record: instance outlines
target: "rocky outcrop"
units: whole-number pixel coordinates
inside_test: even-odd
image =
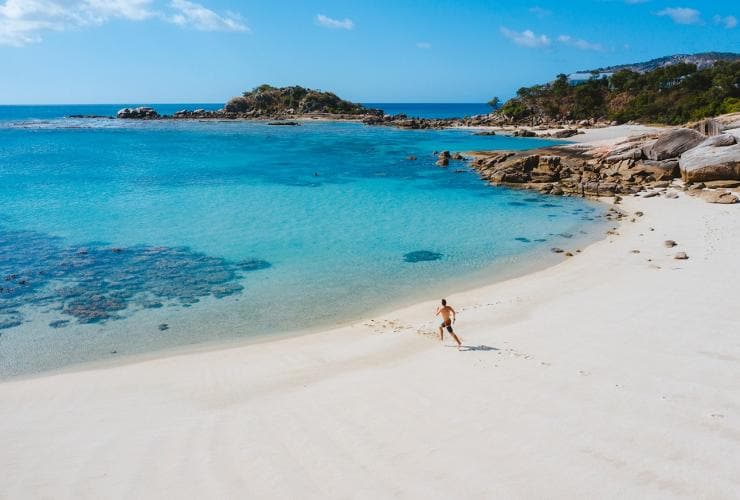
[[[662,193],[666,198],[677,197],[678,193],[666,190],[674,179],[683,177],[690,195],[698,195],[714,203],[735,203],[735,195],[714,190],[732,188],[740,184],[740,145],[733,133],[722,133],[708,137],[693,129],[679,128],[656,134],[631,137],[611,147],[598,146],[585,149],[573,146],[561,146],[532,151],[503,151],[476,153],[472,165],[484,179],[494,184],[517,186],[554,194],[589,196],[611,196],[634,193],[651,188],[644,196],[657,196]]]
[[[138,107],[136,108],[124,108],[118,111],[116,117],[123,119],[155,119],[160,117],[156,110],[150,107]]]
[[[650,160],[663,160],[677,157],[686,151],[696,146],[706,139],[706,136],[693,129],[685,128],[679,128],[670,130],[660,135],[655,142],[649,143],[642,148],[644,156]]]

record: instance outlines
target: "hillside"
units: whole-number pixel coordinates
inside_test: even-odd
[[[730,61],[718,61],[708,68],[699,69],[696,64],[678,63],[640,73],[629,69],[616,70],[611,76],[591,79],[576,85],[571,85],[566,75],[561,74],[551,83],[520,88],[516,97],[506,102],[498,111],[498,115],[512,121],[544,121],[581,119],[607,119],[619,122],[634,121],[671,124],[678,124],[720,114],[740,111],[740,60]]]
[[[642,73],[669,66],[681,63],[696,65],[699,70],[712,67],[718,61],[735,61],[740,60],[740,54],[729,52],[704,52],[706,53],[686,54],[677,54],[654,59],[643,62],[611,66],[590,70],[580,71],[577,73],[605,73],[626,70]]]
[[[228,113],[237,113],[241,115],[255,117],[272,117],[284,115],[297,115],[321,113],[333,114],[364,115],[376,113],[377,111],[366,108],[362,105],[341,99],[333,93],[320,91],[296,86],[278,88],[268,85],[262,85],[229,100],[223,110]]]

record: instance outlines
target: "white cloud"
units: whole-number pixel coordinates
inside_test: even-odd
[[[39,31],[61,30],[69,23],[79,22],[73,17],[69,15],[62,6],[52,2],[43,0],[6,0],[5,4],[0,4],[0,45],[8,45],[18,47],[40,41]]]
[[[185,0],[171,0],[166,9],[158,8],[154,5],[154,0],[4,0],[0,0],[0,45],[20,47],[41,41],[43,33],[79,29],[90,26],[100,26],[113,19],[137,22],[154,19],[204,31],[248,31],[248,27],[242,22],[237,14],[227,13],[222,16],[199,4]]]
[[[318,14],[316,17],[316,22],[320,25],[327,28],[335,29],[339,29],[352,30],[354,27],[354,23],[351,19],[347,18],[340,20],[334,19],[322,14]]]
[[[121,18],[136,21],[147,19],[156,15],[154,11],[150,10],[151,0],[83,0],[80,6],[81,10],[87,14],[91,20],[101,24],[111,18]]]
[[[701,16],[699,11],[695,9],[683,7],[676,7],[674,8],[666,8],[656,13],[657,16],[668,16],[677,24],[701,24]]]
[[[537,35],[530,30],[526,30],[519,32],[511,30],[505,27],[501,27],[500,30],[505,37],[511,40],[516,44],[521,46],[533,48],[550,46],[551,40],[545,35]]]
[[[722,24],[725,28],[730,29],[737,27],[737,17],[730,15],[724,17],[719,15],[715,15],[713,19],[716,24]]]
[[[561,35],[557,38],[559,42],[569,46],[575,47],[582,50],[604,51],[602,44],[594,43],[581,39],[575,39],[570,36],[566,35]]]
[[[424,49],[429,49],[432,47],[431,43],[427,42],[417,42],[416,45],[417,48]]]
[[[249,30],[247,26],[242,23],[238,15],[233,13],[228,12],[223,16],[199,4],[185,0],[171,0],[170,5],[177,13],[167,18],[167,20],[181,26],[190,27],[202,31],[231,31],[244,32]]]
[[[552,14],[552,12],[551,11],[538,6],[535,6],[528,9],[529,12],[535,15],[539,18],[542,19]]]

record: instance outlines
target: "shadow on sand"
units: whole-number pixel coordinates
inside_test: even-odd
[[[485,345],[479,345],[475,346],[467,345],[463,345],[460,347],[460,351],[498,351],[499,349],[497,348]]]

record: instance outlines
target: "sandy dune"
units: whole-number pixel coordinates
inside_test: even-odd
[[[468,350],[441,345],[432,332],[434,303],[425,303],[337,331],[242,347],[182,355],[117,366],[0,383],[0,498],[551,498],[737,498],[740,484],[740,312],[737,301],[740,272],[740,206],[713,205],[681,195],[680,199],[626,198],[621,206],[629,212],[643,211],[645,215],[623,223],[617,236],[611,236],[558,265],[523,277],[447,298],[461,311],[457,326]],[[676,251],[688,252],[690,260],[673,260]],[[668,250],[662,242],[674,238],[679,246]]]

